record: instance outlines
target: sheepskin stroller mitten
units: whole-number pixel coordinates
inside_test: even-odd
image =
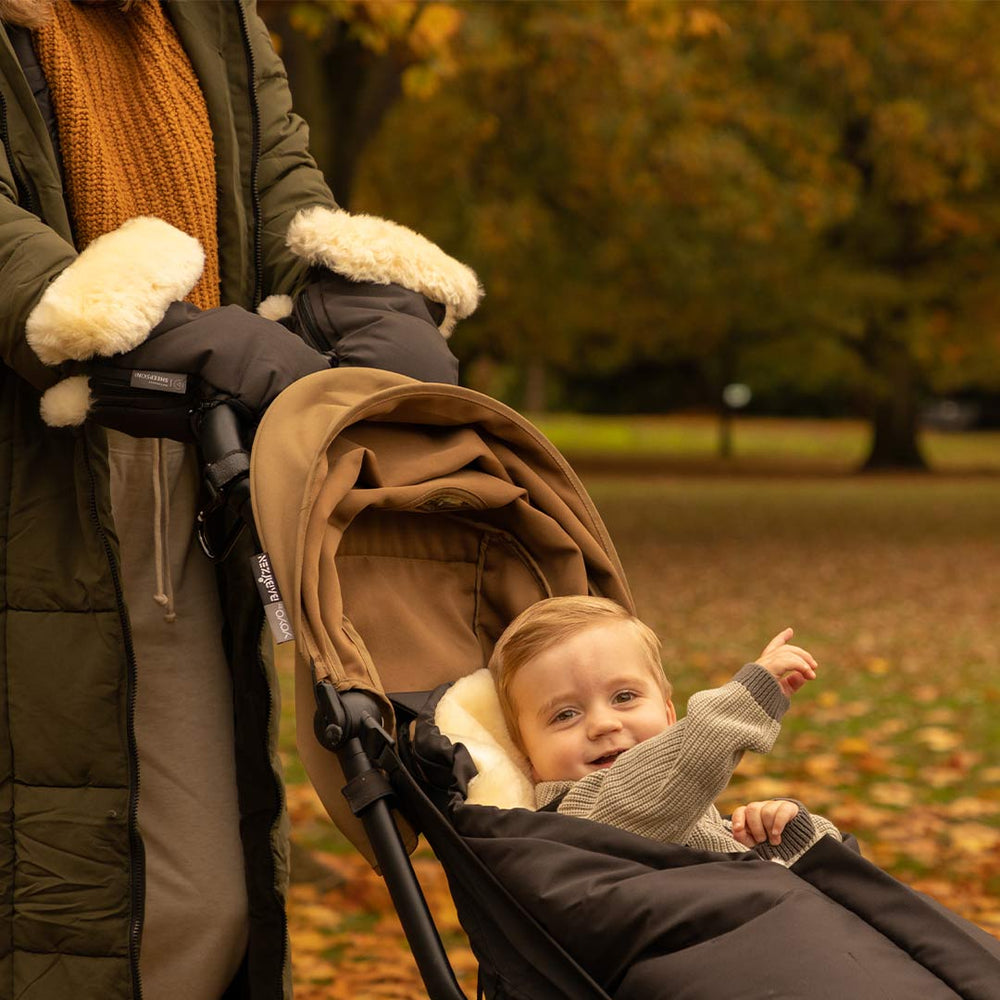
[[[298,212],[288,229],[285,242],[292,254],[310,264],[308,282],[294,299],[276,295],[262,304],[260,312],[278,318],[319,350],[329,352],[336,366],[367,367],[390,371],[423,381],[458,384],[458,362],[445,343],[458,321],[472,315],[483,295],[475,273],[419,234],[406,227],[381,218],[315,206]]]
[[[377,368],[406,375],[419,381],[458,384],[458,362],[440,333],[439,325],[444,319],[446,307],[398,284],[381,285],[371,282],[358,282],[332,272],[316,270],[312,280],[295,299],[291,314],[281,322],[318,349],[328,353],[334,366]],[[405,328],[405,336],[400,335],[401,328]]]
[[[271,295],[252,313],[234,305],[204,311],[183,302],[201,275],[205,255],[196,240],[159,219],[139,216],[93,241],[50,285],[26,321],[27,341],[43,364],[59,366],[69,377],[46,391],[41,402],[42,417],[49,426],[77,426],[87,419],[134,436],[193,440],[192,426],[205,409],[227,402],[252,426],[281,391],[304,375],[339,366],[379,368],[427,382],[457,383],[458,363],[445,342],[456,322],[474,312],[482,293],[475,274],[417,233],[389,221],[316,206],[298,212],[285,235],[289,253],[307,264],[297,296]]]
[[[144,342],[130,351],[78,365],[78,370],[88,378],[90,394],[88,417],[100,425],[137,437],[167,437],[182,441],[194,441],[193,422],[202,411],[221,402],[232,406],[248,425],[255,426],[265,409],[282,390],[301,377],[330,367],[330,359],[280,324],[232,305],[203,311],[188,303],[174,302]]]

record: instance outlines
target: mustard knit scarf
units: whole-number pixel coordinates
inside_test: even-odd
[[[78,3],[56,0],[53,14],[35,33],[37,53],[47,80],[58,125],[65,186],[79,250],[134,216],[157,216],[200,240],[206,254],[205,272],[187,299],[204,309],[219,305],[219,279],[216,182],[213,141],[206,105],[190,62],[158,0],[146,0],[123,12],[117,4]]]

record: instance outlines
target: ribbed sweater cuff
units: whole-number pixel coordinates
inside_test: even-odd
[[[783,693],[777,681],[767,670],[755,663],[748,663],[738,671],[733,680],[744,686],[758,704],[773,720],[780,721],[790,705],[788,697]]]
[[[817,838],[815,826],[811,815],[806,807],[798,800],[788,799],[787,801],[795,802],[799,807],[799,813],[782,829],[780,845],[772,845],[767,842],[755,846],[752,850],[765,860],[778,859],[787,861],[798,857],[811,847]]]

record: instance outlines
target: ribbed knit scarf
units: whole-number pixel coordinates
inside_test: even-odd
[[[213,140],[206,105],[192,66],[158,0],[147,0],[124,12],[115,4],[57,1],[51,18],[35,32],[36,49],[49,86],[59,130],[64,181],[79,249],[137,215],[157,216],[200,240],[206,254],[205,273],[187,299],[204,309],[219,305],[219,280],[216,183]]]

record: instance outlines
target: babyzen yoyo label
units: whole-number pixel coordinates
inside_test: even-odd
[[[259,595],[263,604],[266,618],[276,644],[280,644],[293,640],[294,636],[289,616],[282,599],[270,563],[267,553],[260,552],[251,557],[251,562]]]

